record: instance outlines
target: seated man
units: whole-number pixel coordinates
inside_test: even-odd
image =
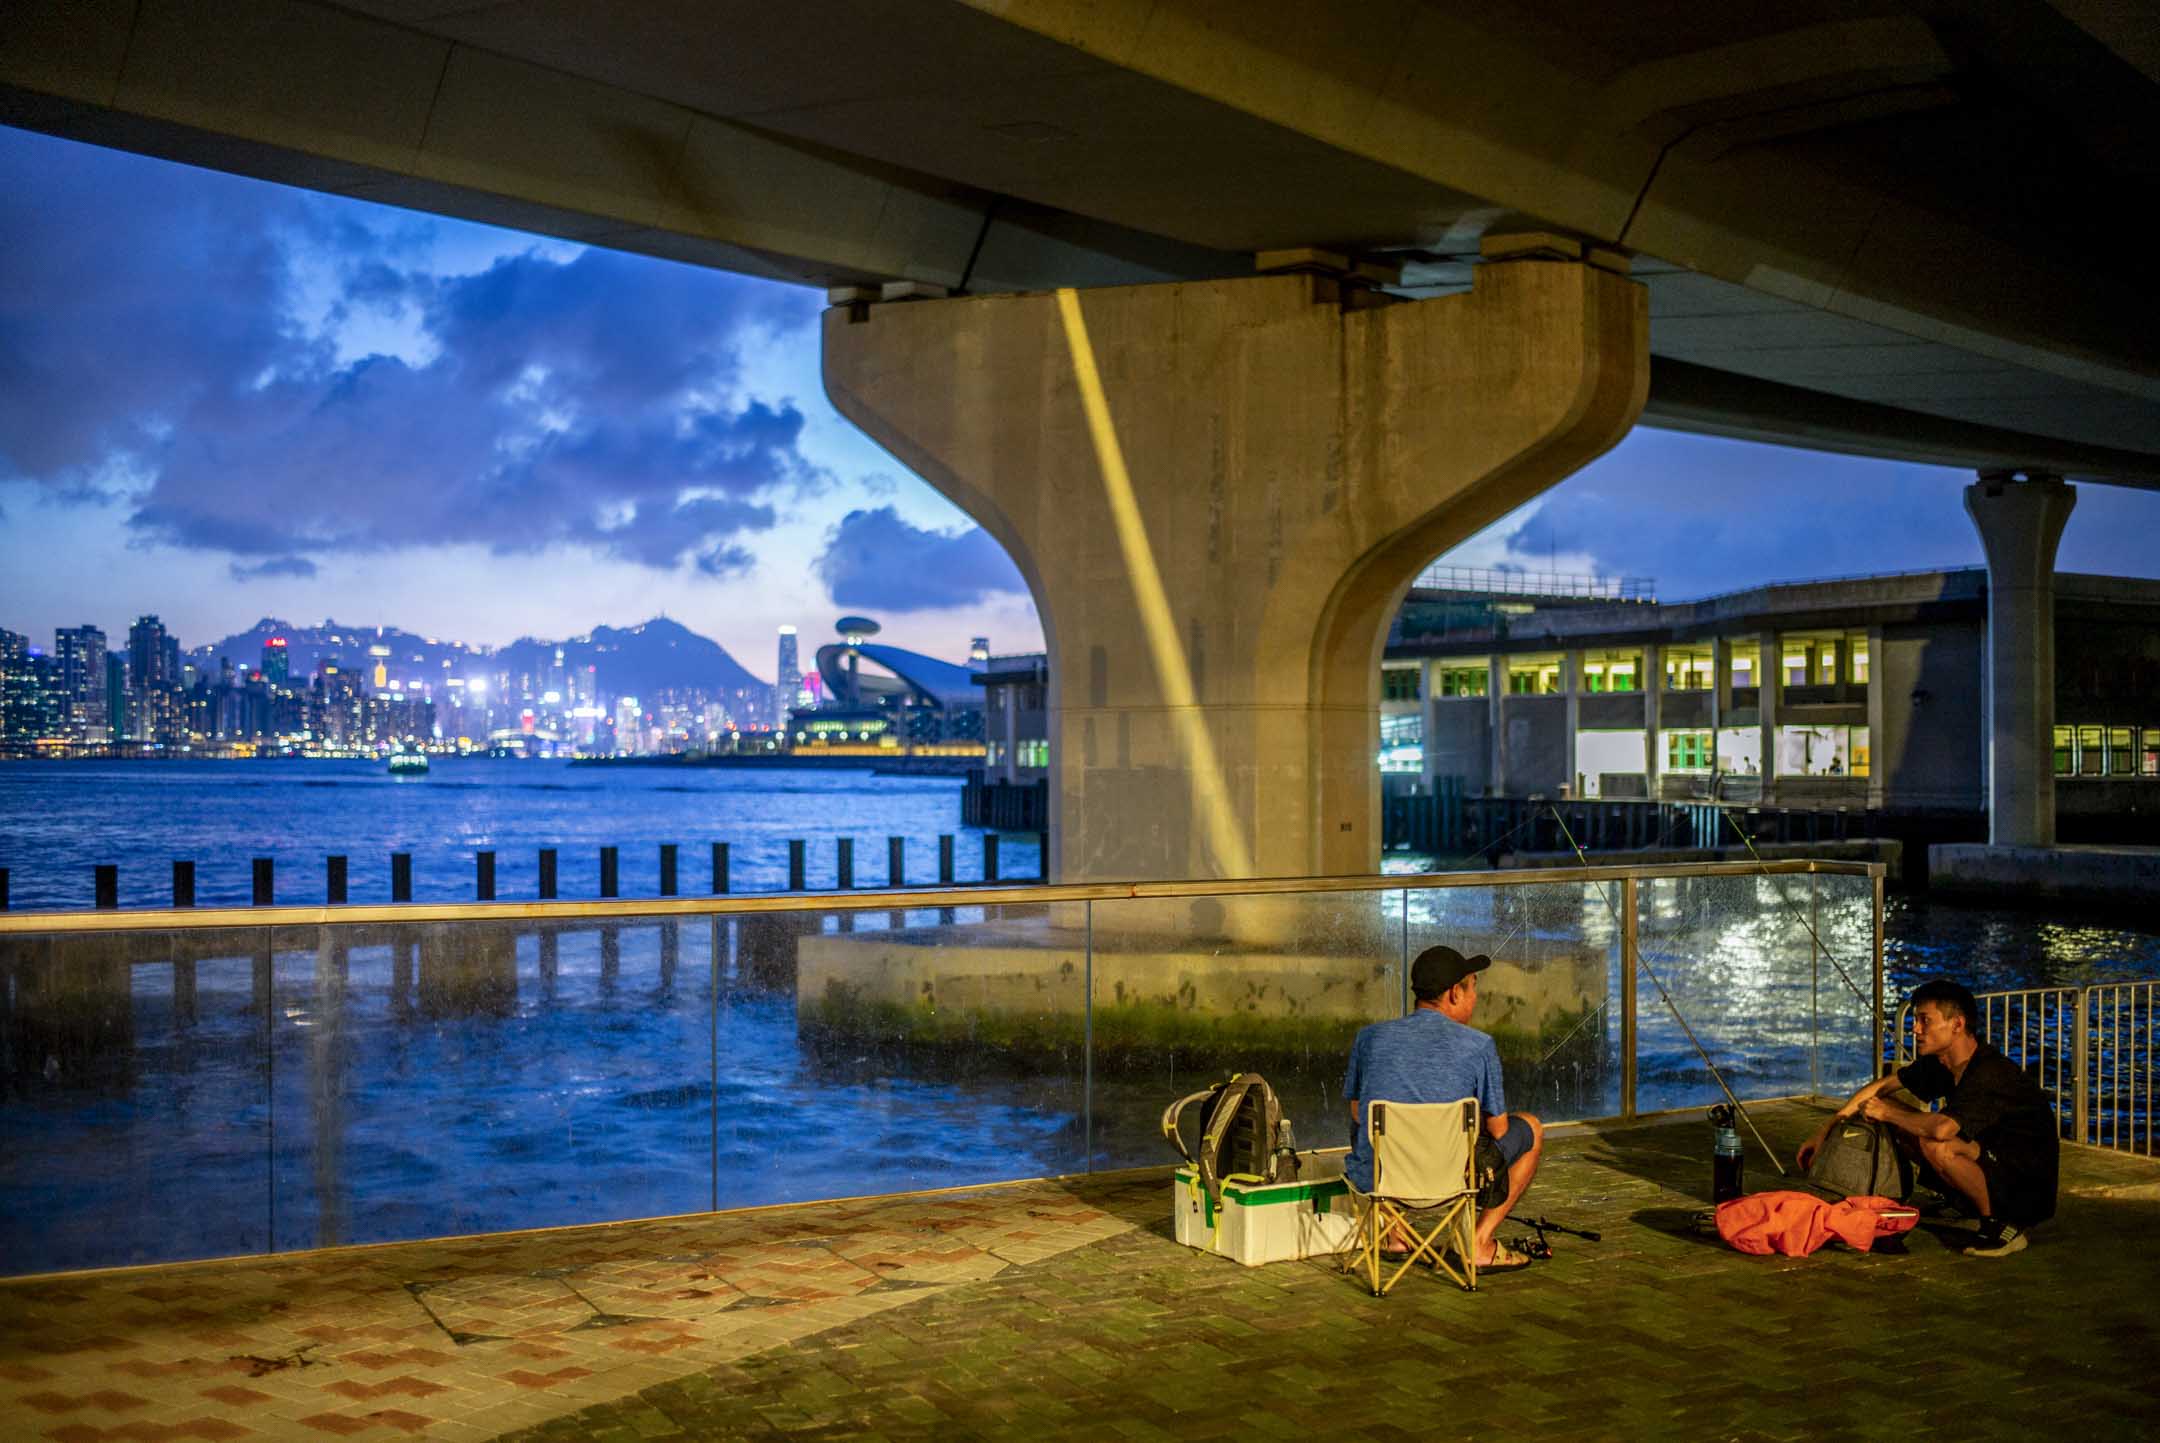
[[[1443,944],[1426,949],[1414,961],[1410,979],[1417,1006],[1410,1016],[1364,1026],[1355,1039],[1343,1086],[1354,1123],[1354,1141],[1344,1173],[1361,1190],[1372,1185],[1372,1155],[1361,1105],[1370,1099],[1406,1103],[1445,1103],[1476,1096],[1486,1125],[1507,1163],[1509,1186],[1506,1202],[1479,1212],[1476,1228],[1477,1268],[1501,1272],[1527,1266],[1531,1259],[1519,1249],[1495,1243],[1496,1231],[1529,1186],[1541,1157],[1542,1125],[1533,1115],[1507,1113],[1497,1048],[1490,1037],[1468,1025],[1477,997],[1477,973],[1491,965],[1488,956],[1467,957]]]
[[[1937,978],[1916,989],[1911,999],[1916,1061],[1859,1089],[1797,1153],[1804,1170],[1837,1121],[1857,1115],[1889,1125],[1898,1144],[1919,1161],[1922,1181],[1960,1199],[1981,1222],[1979,1238],[1963,1252],[1972,1257],[2004,1257],[2027,1246],[2026,1229],[2054,1215],[2059,1147],[2056,1112],[2046,1093],[2021,1068],[1975,1034],[1980,1016],[1972,992],[1957,983]],[[1940,1111],[1921,1111],[1886,1095],[1900,1086],[1924,1101],[1942,1100]]]

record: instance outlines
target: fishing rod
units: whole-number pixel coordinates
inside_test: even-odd
[[[1729,809],[1720,807],[1719,811],[1745,845],[1766,879],[1771,880],[1776,893],[1808,933],[1817,948],[1860,1002],[1872,1011],[1875,1005],[1874,999],[1858,987],[1839,960],[1823,941],[1810,919],[1800,910],[1782,885],[1770,871],[1750,836],[1739,824]]]
[[[1649,977],[1669,1011],[1719,1087],[1782,1176],[1787,1174],[1777,1155],[1760,1132],[1741,1101],[1729,1086],[1673,1000],[1661,979],[1638,950],[1637,965]],[[1584,866],[1590,866],[1586,855],[1557,809],[1548,803],[1564,835]],[[1600,886],[1599,891],[1606,901],[1617,928],[1626,929],[1609,891]]]

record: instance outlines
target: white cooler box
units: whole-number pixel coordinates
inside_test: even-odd
[[[1212,1207],[1191,1166],[1181,1167],[1174,1174],[1173,1205],[1176,1240],[1184,1245],[1220,1254],[1248,1266],[1333,1253],[1348,1244],[1356,1230],[1355,1206],[1342,1175],[1343,1150],[1299,1153],[1299,1175],[1295,1180],[1269,1184],[1230,1181],[1223,1183],[1221,1208]]]

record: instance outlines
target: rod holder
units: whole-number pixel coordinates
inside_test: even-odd
[[[982,846],[983,870],[982,879],[986,882],[994,882],[999,880],[999,854],[1000,836],[995,832],[986,832],[983,837]]]
[[[788,891],[804,891],[805,883],[805,841],[801,839],[789,839],[788,844]]]
[[[193,908],[196,904],[196,884],[195,863],[190,860],[174,860],[172,864],[172,905],[176,908]]]
[[[483,902],[494,900],[496,895],[496,854],[488,849],[476,853],[476,899]]]
[[[259,857],[252,859],[252,905],[260,907],[273,906],[274,882],[274,864],[272,858]]]
[[[101,910],[112,910],[117,908],[117,864],[99,864],[94,867],[94,908]]]
[[[326,861],[326,900],[328,905],[344,905],[348,899],[348,857],[344,855],[330,855]]]
[[[905,838],[900,836],[892,836],[887,838],[888,868],[888,887],[897,888],[905,886]]]
[[[619,849],[614,846],[603,846],[599,853],[599,895],[606,900],[619,896]]]
[[[659,896],[672,897],[678,895],[678,845],[673,843],[659,845]]]
[[[412,861],[410,853],[391,854],[391,878],[392,902],[397,903],[411,902],[412,897]]]
[[[716,842],[711,845],[711,894],[721,895],[730,891],[730,845],[724,842]]]
[[[538,895],[541,900],[555,900],[558,894],[558,851],[553,848],[543,848],[538,851]]]
[[[853,838],[843,837],[836,840],[836,887],[841,890],[853,889],[854,883]]]
[[[955,877],[955,838],[949,834],[941,834],[938,838],[938,880],[941,885],[952,885]]]

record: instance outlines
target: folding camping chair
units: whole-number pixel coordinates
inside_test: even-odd
[[[1476,1211],[1475,1140],[1482,1124],[1477,1099],[1468,1096],[1455,1102],[1418,1104],[1368,1101],[1366,1122],[1373,1155],[1371,1190],[1350,1189],[1362,1210],[1359,1228],[1346,1252],[1346,1271],[1363,1270],[1374,1297],[1384,1296],[1412,1266],[1426,1259],[1468,1291],[1476,1291]],[[1415,1241],[1409,1254],[1382,1282],[1381,1241],[1399,1227]],[[1460,1265],[1448,1258],[1447,1244],[1451,1243]]]

